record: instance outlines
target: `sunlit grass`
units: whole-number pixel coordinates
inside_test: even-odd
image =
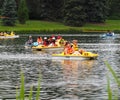
[[[72,30],[87,31],[99,31],[114,30],[120,30],[120,20],[108,20],[104,23],[99,24],[95,23],[87,23],[82,27],[75,27],[65,26],[64,24],[57,22],[42,21],[36,20],[30,20],[26,22],[27,23],[23,25],[18,23],[18,21],[15,27],[14,25],[14,27],[2,26],[0,23],[0,31],[38,31],[47,30],[51,31],[56,30],[68,30],[72,29]]]

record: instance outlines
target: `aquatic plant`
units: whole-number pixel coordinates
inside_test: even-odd
[[[29,97],[27,97],[25,95],[25,89],[24,76],[23,72],[21,70],[21,83],[20,90],[20,94],[18,96],[18,87],[16,90],[16,100],[25,100],[25,98],[27,98],[27,100],[32,100],[33,96],[33,86],[30,87]],[[39,75],[38,84],[36,94],[36,99],[34,100],[40,100],[40,83],[41,75]]]
[[[110,85],[110,80],[108,75],[107,78],[107,86],[108,96],[108,100],[112,100],[112,91]]]
[[[117,84],[118,88],[120,87],[120,81],[115,72],[112,68],[110,64],[106,61],[105,60],[105,64],[111,73]],[[110,86],[110,80],[108,75],[107,77],[107,84],[108,96],[108,100],[113,100],[113,96],[112,98],[113,93],[112,90]],[[117,90],[114,94],[114,100],[118,100],[118,92]]]

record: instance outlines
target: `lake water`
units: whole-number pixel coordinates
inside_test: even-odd
[[[25,95],[27,96],[29,93],[30,87],[33,86],[33,93],[35,98],[36,90],[38,84],[39,72],[41,75],[41,91],[40,96],[41,100],[107,100],[107,74],[110,78],[111,87],[113,91],[114,94],[114,91],[119,91],[115,82],[114,79],[104,63],[104,61],[108,61],[119,77],[120,77],[120,37],[118,33],[116,38],[112,38],[102,39],[99,34],[80,34],[70,35],[64,34],[63,38],[69,41],[73,41],[72,40],[77,38],[79,47],[91,52],[98,53],[99,57],[95,60],[81,60],[83,61],[75,60],[66,60],[52,59],[51,54],[51,52],[45,53],[47,52],[35,51],[34,51],[30,49],[26,49],[25,50],[24,45],[28,38],[28,35],[20,35],[20,38],[12,39],[0,39],[0,100],[14,100],[16,97],[16,88],[17,86],[19,90],[20,82],[20,74],[21,70],[23,71],[25,78]],[[35,42],[38,35],[37,33],[36,35],[31,34],[33,37]],[[43,37],[46,35],[40,35]],[[33,100],[35,100],[34,97]]]

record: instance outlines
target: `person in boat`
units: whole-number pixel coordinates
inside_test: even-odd
[[[26,44],[31,45],[32,45],[33,41],[32,36],[30,34],[28,41],[27,40]]]
[[[114,36],[114,32],[113,32],[109,30],[108,31],[106,35],[109,36]]]
[[[82,54],[85,52],[87,52],[83,49],[79,49],[79,53]]]
[[[44,37],[43,44],[44,46],[48,46],[49,44],[49,42],[47,38],[48,37]]]
[[[42,37],[39,36],[37,39],[37,41],[38,45],[43,44],[43,40]]]
[[[53,38],[51,35],[48,40],[49,41],[49,45],[50,43],[51,45]]]
[[[75,50],[74,49],[72,45],[71,46],[70,42],[66,42],[64,49],[64,55],[73,54]]]
[[[56,42],[55,37],[53,37],[49,45],[49,47],[56,46],[57,46]]]
[[[75,51],[78,51],[78,41],[77,40],[73,40],[72,43],[73,47]]]
[[[58,35],[56,40],[56,44],[59,46],[63,46],[64,44],[64,39],[59,35]]]
[[[13,32],[13,31],[9,34],[13,36],[16,34]]]
[[[0,32],[0,36],[4,36],[4,33],[2,32]]]

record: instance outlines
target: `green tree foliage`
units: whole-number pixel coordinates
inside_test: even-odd
[[[25,24],[29,17],[28,13],[28,9],[26,3],[26,1],[24,0],[20,0],[18,7],[18,19],[20,23],[21,24]]]
[[[100,23],[98,22],[102,23],[100,22],[105,22],[106,19],[108,14],[109,5],[107,4],[109,4],[108,1],[110,0],[86,0],[86,5],[87,19],[88,22],[96,22]]]
[[[16,11],[16,4],[15,0],[4,0],[3,6],[1,12],[1,16],[3,17],[2,20],[2,24],[6,26],[14,26],[15,25],[17,12]]]
[[[111,19],[120,19],[120,0],[110,0],[110,4],[109,17]]]
[[[60,19],[62,18],[62,10],[64,9],[62,9],[64,1],[65,0],[27,0],[29,11],[30,19],[34,19],[47,20],[52,20],[55,21],[53,20],[57,21],[55,20]]]
[[[0,0],[0,10],[2,8],[3,2],[5,0]]]
[[[66,25],[75,26],[83,26],[85,24],[86,16],[85,9],[84,8],[84,4],[85,2],[81,0],[68,0],[65,2],[64,11],[64,22]]]

